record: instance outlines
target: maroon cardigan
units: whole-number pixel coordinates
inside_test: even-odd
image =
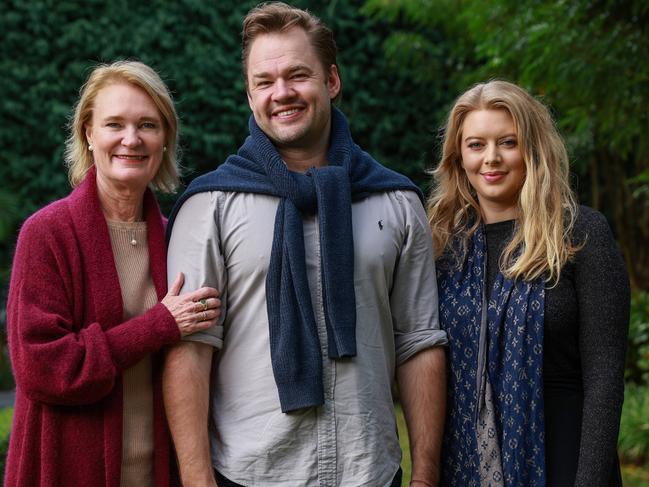
[[[83,182],[67,197],[45,207],[26,220],[21,229],[14,258],[7,309],[8,342],[16,383],[16,401],[4,485],[61,487],[88,486],[120,487],[122,441],[122,372],[135,364],[146,355],[181,339],[174,319],[165,306],[159,303],[140,316],[123,322],[123,303],[107,225],[98,198],[94,166]],[[156,487],[174,484],[171,479],[174,466],[161,395],[161,356],[154,353],[154,466]],[[147,190],[144,197],[144,214],[147,224],[152,279],[159,299],[166,294],[166,254],[163,218],[151,190]]]

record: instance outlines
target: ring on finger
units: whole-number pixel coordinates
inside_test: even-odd
[[[203,298],[204,299],[200,299],[199,302],[203,307],[203,311],[206,311],[208,308],[208,304],[207,299]]]

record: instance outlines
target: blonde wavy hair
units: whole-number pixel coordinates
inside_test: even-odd
[[[441,160],[433,173],[433,189],[428,202],[428,217],[432,232],[435,252],[438,257],[452,247],[452,242],[459,238],[462,248],[458,263],[463,260],[468,241],[483,221],[476,193],[470,184],[462,165],[461,152],[462,128],[467,114],[475,110],[506,110],[512,117],[526,168],[526,176],[519,194],[517,223],[513,237],[501,256],[500,267],[507,278],[532,280],[542,276],[547,281],[554,283],[558,281],[563,266],[578,249],[570,242],[577,211],[577,205],[569,183],[569,163],[566,148],[557,130],[547,107],[516,85],[502,80],[493,80],[473,87],[459,97],[450,112],[445,129]]]
[[[95,67],[80,90],[80,96],[75,108],[69,127],[70,132],[67,139],[64,157],[68,170],[68,177],[72,187],[76,187],[83,179],[94,163],[92,154],[88,148],[85,132],[86,125],[90,123],[96,98],[100,90],[111,84],[127,83],[143,89],[151,98],[160,112],[164,127],[166,150],[159,168],[151,183],[152,187],[162,192],[173,193],[179,184],[178,151],[178,118],[170,92],[158,74],[146,64],[137,61],[123,60],[107,64],[100,64]]]

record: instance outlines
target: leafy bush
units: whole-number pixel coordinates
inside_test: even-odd
[[[115,2],[70,0],[57,2],[6,0],[0,13],[0,30],[3,34],[0,51],[0,144],[3,149],[3,162],[0,166],[0,208],[0,307],[5,303],[4,293],[16,232],[20,221],[43,205],[70,192],[62,159],[67,122],[80,87],[95,63],[128,58],[141,60],[158,70],[173,92],[181,122],[181,142],[187,182],[198,175],[214,168],[236,149],[246,136],[249,111],[240,64],[240,33],[243,16],[258,0],[207,2],[192,0],[137,2]],[[344,87],[341,107],[350,117],[352,131],[357,142],[384,164],[405,173],[422,186],[427,179],[424,170],[433,132],[438,123],[436,115],[450,94],[443,85],[443,75],[437,84],[420,82],[388,61],[383,50],[383,42],[393,27],[386,22],[367,18],[359,13],[363,0],[320,2],[313,0],[295,0],[294,5],[312,10],[333,29],[340,51],[339,60]],[[163,211],[168,211],[175,198],[165,198],[162,202]],[[0,312],[0,329],[4,325]]]
[[[641,487],[649,487],[649,474],[647,473],[649,465],[649,293],[642,291],[637,291],[632,295],[627,360],[625,375],[627,385],[625,393],[625,400],[622,413],[618,446],[622,462],[627,463],[623,470],[625,485]]]
[[[0,390],[4,391],[13,389],[15,385],[13,374],[9,358],[8,350],[6,344],[2,345],[4,344],[0,338]]]
[[[158,70],[173,92],[181,121],[181,142],[188,180],[213,168],[236,150],[247,134],[247,121],[250,113],[240,67],[240,35],[242,18],[258,0],[207,2],[195,0],[136,2],[67,1],[63,2],[23,2],[11,0],[0,15],[0,30],[7,33],[0,47],[0,85],[4,95],[0,101],[0,138],[6,162],[0,165],[0,178],[6,186],[1,190],[19,202],[17,216],[21,219],[52,199],[69,192],[62,156],[67,122],[82,83],[95,63],[127,58],[140,59]],[[357,142],[384,163],[409,174],[420,182],[425,181],[423,156],[430,144],[430,131],[438,123],[432,116],[448,96],[441,87],[420,83],[388,61],[383,50],[383,42],[393,28],[386,23],[360,15],[361,0],[323,2],[296,0],[293,4],[313,11],[333,29],[340,49],[339,59],[344,87],[341,108],[349,114]],[[0,237],[5,236],[14,220],[0,219]]]
[[[618,443],[621,458],[624,463],[629,463],[637,465],[645,465],[649,464],[649,386],[627,386],[625,394],[625,400],[622,413]]]
[[[631,306],[631,312],[625,378],[628,383],[649,385],[649,293],[644,291],[637,291],[632,295]],[[649,409],[647,413],[649,416]]]
[[[646,467],[640,467],[633,465],[622,465],[622,479],[624,487],[649,487],[649,472],[647,472]]]
[[[649,76],[649,64],[635,61],[649,57],[649,37],[646,30],[649,20],[649,3],[644,0],[629,0],[622,2],[575,0],[568,2],[497,0],[486,2],[479,0],[367,0],[366,10],[375,16],[393,21],[404,19],[411,25],[405,30],[395,25],[394,33],[386,42],[389,50],[395,53],[400,64],[418,70],[420,79],[435,83],[445,75],[448,89],[458,94],[475,82],[493,78],[503,78],[520,84],[552,106],[555,117],[568,143],[582,201],[604,212],[609,219],[625,255],[631,282],[634,288],[649,290],[649,210],[649,145],[646,134],[649,129],[647,80]],[[441,49],[445,54],[442,65],[435,62]],[[634,66],[633,75],[629,75],[629,66]]]

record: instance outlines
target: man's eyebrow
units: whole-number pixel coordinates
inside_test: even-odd
[[[283,70],[283,74],[292,74],[299,71],[305,71],[309,72],[309,73],[313,71],[308,65],[304,64],[297,64],[291,66],[285,70]],[[265,71],[255,73],[254,71],[251,75],[252,79],[261,78],[266,78],[270,77],[269,72]]]
[[[302,64],[298,64],[290,67],[288,70],[289,73],[293,73],[297,71],[306,71],[311,72],[312,70],[308,65]]]

